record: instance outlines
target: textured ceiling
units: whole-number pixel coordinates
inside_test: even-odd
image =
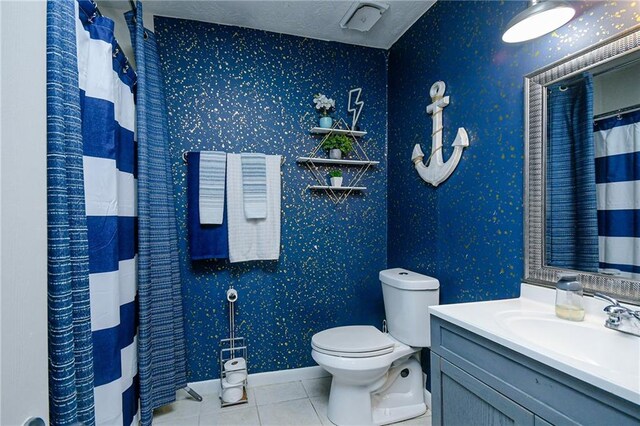
[[[265,0],[261,1],[217,1],[213,0],[201,1],[193,1],[143,0],[145,14],[181,18],[244,27],[318,39],[386,49],[390,48],[412,24],[434,4],[436,0],[411,1],[385,0],[391,6],[369,32],[362,32],[340,28],[340,21],[354,2],[350,1],[316,0],[278,1]],[[129,2],[120,0],[99,0],[99,5],[122,10],[129,9]]]

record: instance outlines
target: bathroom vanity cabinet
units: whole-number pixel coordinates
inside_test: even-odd
[[[431,370],[433,425],[548,425],[640,425],[640,406],[610,393],[453,324],[431,315]],[[611,355],[615,357],[615,350]]]

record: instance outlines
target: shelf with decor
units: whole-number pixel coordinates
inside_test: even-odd
[[[338,119],[331,128],[313,127],[310,132],[316,135],[324,135],[320,142],[308,156],[298,157],[296,161],[308,167],[318,184],[310,185],[306,188],[315,191],[321,190],[327,193],[334,203],[338,204],[342,202],[353,192],[365,191],[367,188],[358,184],[368,169],[381,163],[370,159],[357,139],[367,134],[367,131],[352,131],[343,119]],[[346,185],[342,187],[342,172],[339,168],[344,166],[357,169]],[[327,185],[327,169],[333,166],[338,168],[328,172],[331,177],[331,185]],[[329,157],[320,156],[324,150],[329,151]],[[342,155],[349,155],[351,158],[342,158]]]
[[[381,162],[378,161],[366,160],[359,160],[337,159],[326,158],[312,157],[298,157],[297,160],[298,163],[310,163],[321,164],[344,165],[377,165]]]
[[[343,134],[350,135],[356,137],[363,137],[368,133],[365,131],[359,131],[347,129],[335,128],[314,127],[309,131],[314,134],[327,134],[331,133],[336,134]]]
[[[310,185],[307,189],[314,190],[324,190],[347,191],[365,191],[368,187],[348,186],[339,186],[341,187],[326,185]]]

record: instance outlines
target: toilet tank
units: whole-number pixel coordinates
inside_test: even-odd
[[[439,281],[434,278],[400,268],[396,268],[381,271],[379,276],[382,286],[387,325],[389,333],[399,341],[413,347],[430,347],[430,316],[428,310],[429,306],[439,305]]]

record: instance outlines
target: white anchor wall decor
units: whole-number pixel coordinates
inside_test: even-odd
[[[462,127],[458,129],[456,137],[452,145],[454,148],[454,152],[447,162],[443,162],[442,151],[442,111],[449,103],[449,96],[443,96],[445,91],[446,86],[443,81],[438,81],[431,86],[430,93],[432,103],[426,107],[427,114],[432,114],[433,129],[432,134],[432,145],[431,154],[427,160],[427,166],[423,162],[424,154],[419,144],[415,145],[411,158],[421,178],[428,183],[436,187],[447,179],[453,172],[461,159],[463,148],[469,146],[469,139],[466,130]]]

